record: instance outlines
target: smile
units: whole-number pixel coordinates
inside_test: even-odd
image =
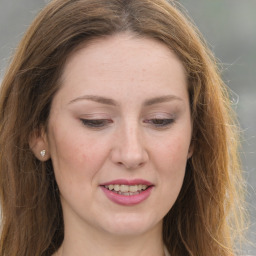
[[[104,187],[109,190],[121,195],[129,196],[134,195],[141,193],[141,192],[146,190],[149,186],[141,184],[139,185],[133,185],[115,184],[111,184],[109,185],[105,185]]]
[[[108,199],[114,203],[117,204],[125,206],[130,206],[139,204],[143,202],[148,198],[149,198],[155,186],[151,182],[144,180],[140,179],[130,180],[123,179],[120,179],[116,180],[110,181],[104,184],[101,184],[100,187]]]

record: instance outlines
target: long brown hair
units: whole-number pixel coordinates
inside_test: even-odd
[[[192,143],[194,154],[188,162],[183,186],[176,202],[164,219],[163,230],[163,240],[171,255],[179,256],[192,255],[223,256],[234,255],[234,244],[236,233],[240,233],[243,216],[240,196],[243,191],[243,184],[237,152],[237,136],[236,125],[232,116],[227,89],[221,80],[216,62],[194,25],[182,13],[173,1],[156,0],[55,0],[43,9],[31,26],[21,42],[3,81],[1,89],[0,104],[0,189],[2,212],[2,224],[0,248],[0,256],[52,255],[60,246],[64,236],[63,219],[59,196],[51,161],[41,162],[33,155],[28,142],[32,133],[46,127],[52,100],[61,83],[59,79],[67,58],[79,45],[93,39],[127,31],[141,37],[145,37],[160,41],[169,47],[182,61],[187,75],[193,125]]]

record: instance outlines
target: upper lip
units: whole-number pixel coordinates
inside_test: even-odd
[[[118,179],[110,181],[109,181],[105,183],[99,184],[102,186],[115,185],[119,185],[117,184],[122,185],[120,184],[125,185],[145,185],[150,186],[154,185],[150,182],[146,180],[142,179],[134,179],[130,180],[124,179]]]

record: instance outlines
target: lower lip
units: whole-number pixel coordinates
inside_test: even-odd
[[[117,204],[128,206],[135,205],[140,203],[144,201],[149,197],[151,192],[153,188],[153,186],[152,186],[141,192],[139,194],[127,196],[118,194],[105,188],[106,187],[101,186],[101,188],[107,197],[113,202]]]

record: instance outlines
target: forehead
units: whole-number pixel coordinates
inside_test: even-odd
[[[159,90],[159,91],[172,88],[178,91],[185,91],[187,82],[184,68],[181,62],[171,49],[164,44],[153,39],[138,37],[125,33],[126,34],[119,34],[91,41],[85,45],[79,47],[67,60],[62,77],[62,88],[72,87],[72,94],[77,90],[84,90],[96,92],[102,94],[107,94],[107,89],[115,89],[115,91],[129,88],[129,92],[147,92]]]

